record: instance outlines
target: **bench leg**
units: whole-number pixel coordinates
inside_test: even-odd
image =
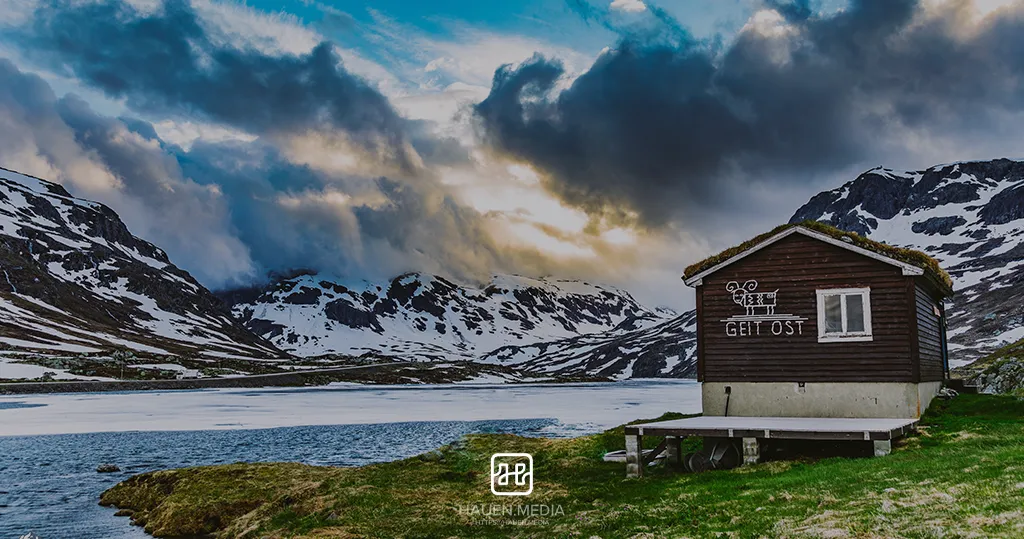
[[[874,456],[879,457],[885,456],[891,454],[891,440],[874,440],[873,443]]]
[[[757,464],[760,460],[760,446],[757,438],[742,438],[743,461],[743,465],[748,465]]]
[[[626,474],[627,478],[634,478],[643,476],[642,449],[642,436],[638,435],[625,435],[626,451]]]
[[[666,456],[666,461],[675,464],[681,464],[681,444],[683,437],[667,437]]]

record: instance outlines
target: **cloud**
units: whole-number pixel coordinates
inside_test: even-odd
[[[78,2],[55,0],[36,9],[31,25],[20,32],[21,44],[36,59],[69,73],[114,97],[125,99],[128,107],[140,113],[192,115],[269,138],[305,131],[345,133],[352,145],[372,160],[412,174],[422,165],[410,139],[409,125],[391,106],[386,97],[361,78],[345,70],[334,44],[322,41],[305,53],[276,55],[267,53],[265,43],[275,32],[251,33],[239,46],[228,38],[246,33],[234,26],[205,24],[196,9],[184,0],[165,0],[157,10],[143,12],[128,4],[112,1]],[[209,10],[225,20],[232,19],[216,10]],[[210,27],[227,28],[212,34]]]
[[[610,5],[610,9],[630,13],[637,13],[645,11],[648,7],[640,0],[613,0]]]
[[[922,5],[910,0],[855,0],[846,9],[827,15],[814,15],[805,0],[769,3],[727,44],[700,42],[676,31],[671,23],[664,33],[638,32],[619,26],[621,42],[601,56],[564,91],[557,87],[566,70],[557,59],[538,55],[521,64],[505,66],[495,73],[489,96],[474,108],[483,141],[497,154],[535,166],[548,189],[569,204],[596,215],[653,228],[682,222],[699,229],[708,213],[731,215],[738,222],[746,221],[773,192],[807,186],[868,164],[924,166],[936,161],[998,156],[992,152],[1009,151],[1024,133],[1019,120],[1024,110],[1024,16],[1020,3],[990,12],[982,19],[966,0]],[[592,8],[583,14],[598,21],[603,16]]]
[[[0,59],[0,160],[5,166],[66,184],[74,193],[103,202],[116,209],[133,233],[154,242],[171,254],[173,259],[195,273],[201,281],[216,285],[250,281],[254,275],[255,266],[245,245],[237,238],[230,221],[226,201],[215,186],[198,184],[183,176],[176,160],[161,148],[151,127],[146,122],[126,121],[97,115],[81,100],[73,96],[58,99],[45,81],[35,75],[21,72],[7,60]]]
[[[106,202],[120,213],[134,232],[166,248],[171,258],[212,288],[251,280],[268,271],[302,267],[350,277],[389,277],[408,270],[431,271],[472,281],[495,271],[530,268],[544,263],[528,250],[499,250],[482,216],[456,199],[441,182],[435,168],[467,167],[469,152],[453,138],[440,135],[432,122],[403,118],[376,88],[344,68],[332,43],[318,42],[308,51],[282,49],[272,43],[292,34],[275,25],[240,41],[230,37],[245,32],[222,21],[233,14],[216,12],[211,24],[192,3],[172,0],[139,6],[105,1],[40,3],[30,21],[16,30],[22,50],[35,60],[123,101],[133,117],[120,119],[98,114],[74,95],[57,99],[45,81],[5,63],[11,85],[25,87],[0,105],[0,114],[19,116],[20,123],[8,133],[27,133],[33,144],[11,144],[0,150],[0,157],[9,166],[69,184],[76,193]]]
[[[72,95],[57,99],[45,81],[0,58],[0,161],[6,166],[66,184],[76,194],[104,202],[115,209],[133,232],[163,247],[175,263],[193,273],[202,282],[213,288],[249,283],[271,270],[310,268],[344,277],[388,278],[413,269],[478,281],[497,269],[537,269],[542,262],[526,251],[499,249],[479,212],[463,205],[430,180],[407,181],[346,175],[320,163],[307,165],[265,141],[228,138],[218,142],[196,138],[188,150],[160,139],[154,125],[136,118],[119,119],[97,114],[82,100]]]
[[[472,151],[472,122],[450,119],[487,95],[488,89],[461,80],[486,84],[495,67],[539,49],[567,60],[553,87],[566,89],[592,58],[534,40],[461,28],[447,41],[385,25],[377,28],[381,41],[394,41],[395,51],[419,48],[412,62],[421,78],[409,77],[410,70],[384,80],[421,83],[420,92],[385,94],[363,76],[380,65],[352,55],[287,17],[266,16],[240,4],[177,0],[19,0],[32,8],[7,21],[0,42],[16,51],[21,71],[8,61],[0,64],[0,160],[5,166],[63,183],[76,195],[104,202],[118,212],[133,232],[163,247],[174,261],[212,289],[258,281],[267,271],[304,267],[347,278],[388,278],[411,269],[432,272],[466,281],[481,281],[495,273],[552,274],[624,283],[647,274],[635,262],[666,258],[658,239],[620,233],[604,237],[583,212],[566,207],[542,191],[536,180],[518,182],[504,161]],[[473,201],[503,198],[485,214]],[[74,82],[87,98],[63,95]],[[656,271],[676,282],[674,264]]]

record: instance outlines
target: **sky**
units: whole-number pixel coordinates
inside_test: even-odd
[[[213,290],[262,283],[274,272],[309,268],[341,280],[384,279],[419,270],[475,285],[501,273],[580,279],[621,286],[649,305],[688,308],[694,300],[679,278],[685,266],[788,220],[812,195],[839,186],[876,165],[916,171],[942,162],[1024,156],[1024,0],[566,0],[480,1],[322,0],[5,0],[0,16],[0,166],[59,182],[79,197],[100,201],[117,211],[133,233],[164,248],[174,262]]]

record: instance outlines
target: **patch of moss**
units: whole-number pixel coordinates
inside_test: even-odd
[[[952,281],[950,277],[934,258],[920,251],[892,246],[869,239],[853,232],[849,232],[820,222],[807,220],[802,222],[781,225],[768,232],[759,235],[737,246],[732,247],[687,267],[682,278],[687,279],[746,251],[779,233],[797,226],[812,230],[840,240],[846,238],[856,246],[920,268],[952,291]]]

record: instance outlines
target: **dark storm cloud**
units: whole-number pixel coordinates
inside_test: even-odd
[[[292,163],[271,147],[251,143],[229,142],[218,143],[198,142],[187,152],[178,151],[178,159],[185,175],[200,183],[216,184],[230,204],[232,224],[262,270],[310,268],[338,275],[385,278],[412,269],[448,274],[472,280],[502,261],[502,257],[482,227],[479,213],[458,204],[443,192],[424,182],[401,182],[381,177],[372,182],[373,189],[362,192],[371,196],[362,202],[357,193],[351,202],[341,205],[331,196],[355,191],[336,175]]]
[[[403,118],[377,89],[344,69],[332,43],[322,43],[305,55],[277,55],[220,43],[186,0],[168,0],[151,12],[140,13],[126,3],[109,1],[84,2],[56,0],[38,7],[30,24],[8,35],[29,57],[125,101],[132,117],[116,118],[97,113],[73,94],[58,99],[45,81],[0,60],[0,120],[18,119],[6,132],[18,137],[0,146],[0,159],[7,165],[27,163],[25,171],[68,183],[75,194],[103,201],[119,212],[133,231],[166,249],[174,261],[212,288],[242,283],[266,273],[300,267],[348,277],[386,278],[413,269],[473,280],[512,263],[509,255],[496,249],[477,211],[457,204],[438,179],[432,165],[465,165],[468,151],[453,139],[435,136],[432,123]],[[195,118],[258,135],[253,141],[232,140],[215,143],[198,139],[185,149],[161,139],[153,124],[138,118]],[[339,134],[356,151],[363,169],[394,175],[390,178],[325,170],[298,161],[328,153]],[[327,149],[297,150],[288,145],[312,135]]]
[[[22,72],[8,61],[0,58],[0,164],[64,183],[77,195],[103,202],[116,210],[133,232],[165,249],[172,260],[208,286],[215,288],[249,283],[270,272],[303,267],[345,277],[387,278],[413,269],[472,279],[487,275],[491,270],[512,264],[511,255],[496,248],[476,210],[462,206],[429,180],[401,181],[384,178],[362,178],[330,173],[292,162],[275,147],[263,141],[196,142],[188,150],[162,140],[149,122],[134,118],[113,118],[96,112],[77,96],[56,97],[48,84],[37,75]]]
[[[623,30],[622,41],[561,93],[554,88],[566,71],[558,61],[536,56],[517,67],[506,66],[496,71],[490,96],[475,108],[485,142],[497,152],[534,164],[545,176],[546,186],[563,199],[594,214],[638,213],[642,224],[657,225],[679,220],[708,206],[741,208],[742,192],[731,188],[731,200],[723,199],[726,182],[735,189],[755,180],[791,185],[870,160],[910,152],[909,139],[923,133],[944,140],[968,142],[990,136],[984,130],[1007,114],[1024,112],[1024,18],[1021,11],[998,13],[974,31],[965,11],[954,4],[929,12],[911,0],[854,0],[847,9],[830,16],[812,16],[806,1],[770,2],[788,23],[766,31],[744,30],[729,45],[718,47],[683,38],[673,43]]]
[[[764,0],[765,6],[774,10],[787,19],[793,21],[802,21],[808,19],[813,13],[809,0]]]
[[[47,83],[37,75],[22,72],[7,60],[0,58],[0,161],[4,166],[64,183],[76,195],[102,202],[115,209],[134,233],[155,243],[168,252],[177,263],[193,272],[197,278],[211,285],[221,285],[253,278],[254,266],[245,246],[237,238],[229,220],[224,200],[213,190],[184,178],[174,157],[153,143],[158,137],[150,124],[136,120],[126,122],[94,113],[86,103],[73,95],[57,98]]]
[[[452,145],[452,141],[434,141],[398,114],[384,96],[366,82],[345,69],[332,43],[322,42],[307,54],[272,56],[257,50],[237,48],[218,43],[205,29],[193,7],[186,0],[167,0],[153,13],[139,13],[131,5],[116,1],[86,2],[55,0],[38,8],[30,26],[21,31],[20,44],[34,57],[62,69],[115,97],[126,99],[129,107],[140,112],[197,114],[215,123],[223,123],[259,135],[324,131],[343,132],[371,156],[397,165],[409,173],[418,166],[409,144],[416,146]]]

